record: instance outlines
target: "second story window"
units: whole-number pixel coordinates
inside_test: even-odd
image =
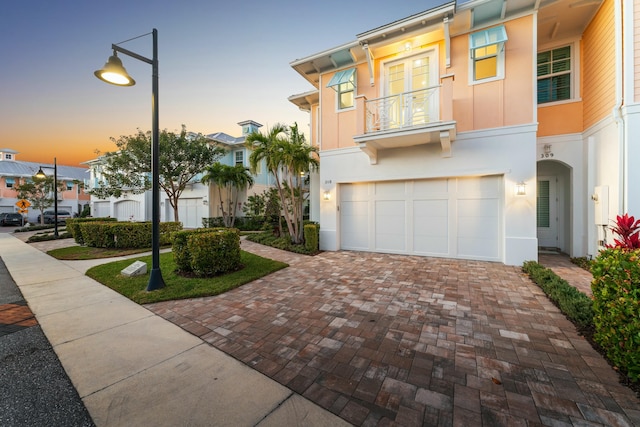
[[[236,151],[235,154],[235,165],[244,165],[244,160],[243,151]]]
[[[15,179],[13,178],[7,177],[6,179],[5,177],[6,188],[14,188],[15,183]]]
[[[571,78],[572,66],[570,45],[559,48],[537,53],[537,94],[538,104],[571,99],[572,97]]]
[[[505,28],[502,24],[501,26],[490,28],[485,30],[470,34],[470,58],[472,82],[481,82],[499,79],[504,77],[504,43],[508,40]]]
[[[343,70],[336,73],[331,79],[327,85],[335,90],[337,94],[337,109],[339,110],[353,108],[354,106],[356,82],[356,68],[350,68],[352,69]]]

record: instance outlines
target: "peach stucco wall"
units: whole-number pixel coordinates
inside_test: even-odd
[[[613,23],[614,17],[614,5],[613,0],[605,0],[596,15],[583,34],[583,56],[582,61],[583,95],[584,129],[588,128],[610,114],[615,102],[615,31]]]
[[[433,40],[427,45],[420,47],[427,49],[437,48],[438,54],[440,75],[453,75],[452,92],[453,118],[457,123],[458,132],[534,123],[534,88],[533,17],[527,16],[505,23],[508,39],[505,45],[505,79],[471,85],[469,83],[469,37],[467,33],[451,39],[451,67],[445,68],[444,40]],[[319,138],[321,151],[354,146],[353,136],[357,134],[356,124],[357,118],[356,114],[364,114],[355,109],[338,112],[336,108],[336,94],[334,90],[325,86],[335,72],[321,75],[319,87],[321,109],[319,115],[321,126]],[[380,82],[380,64],[389,60],[390,56],[375,57],[374,68],[375,86],[370,86],[369,81],[370,76],[367,63],[357,64],[357,96],[365,96],[367,100],[380,97],[383,86]]]
[[[505,23],[508,39],[505,45],[505,79],[472,85],[469,84],[469,52],[468,35],[456,36],[451,43],[451,68],[447,70],[448,74],[455,73],[453,92],[453,108],[454,118],[457,122],[458,132],[531,123],[534,121],[533,108],[534,103],[533,68],[533,18],[528,16]]]

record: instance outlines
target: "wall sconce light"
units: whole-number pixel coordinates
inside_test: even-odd
[[[404,48],[405,52],[410,52],[412,49],[412,44],[410,42],[406,42],[404,45]]]
[[[329,201],[331,198],[331,193],[329,191],[325,191],[323,194],[323,198],[325,201]]]
[[[516,195],[518,196],[522,196],[526,195],[526,183],[522,181],[516,184]]]
[[[204,206],[207,206],[208,205],[208,201],[207,199],[203,199],[202,203],[203,203]]]
[[[552,145],[550,144],[545,144],[543,148],[544,152],[545,153],[541,154],[541,158],[550,158],[554,156],[553,152],[551,151],[552,149]]]

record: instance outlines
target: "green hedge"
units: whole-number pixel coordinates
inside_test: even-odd
[[[235,228],[241,231],[258,231],[262,229],[266,221],[264,216],[250,216],[245,217],[236,217],[234,221],[234,228]],[[208,218],[202,218],[203,223],[203,227],[208,228],[217,228],[224,227],[224,221],[222,217],[210,217]]]
[[[589,297],[572,286],[566,281],[558,276],[551,270],[544,267],[538,263],[533,261],[524,262],[523,270],[545,293],[560,309],[564,314],[578,326],[582,328],[587,328],[593,325],[593,302]]]
[[[319,251],[319,232],[320,228],[319,224],[315,223],[308,223],[304,225],[304,233],[305,245],[306,249],[311,252],[315,252]]]
[[[237,229],[217,228],[188,230],[175,233],[173,241],[173,255],[179,272],[186,273],[192,273],[197,276],[208,277],[237,270],[241,267],[240,237]]]
[[[66,227],[67,231],[71,234],[77,244],[83,245],[85,243],[83,237],[82,233],[80,229],[80,224],[86,222],[100,222],[117,221],[116,218],[107,217],[101,218],[97,217],[85,218],[73,218],[67,219],[66,223]]]
[[[640,249],[631,250],[620,248],[612,248],[601,251],[591,266],[594,277],[592,284],[592,290],[594,297],[594,324],[595,328],[594,339],[605,351],[610,361],[623,372],[633,382],[640,382]]]
[[[152,241],[152,222],[124,222],[102,221],[90,221],[88,222],[81,222],[79,226],[83,241],[87,246],[103,248],[147,248],[151,247]],[[160,230],[160,245],[164,246],[170,244],[172,240],[172,234],[182,229],[182,224],[178,222],[163,222],[159,224]]]

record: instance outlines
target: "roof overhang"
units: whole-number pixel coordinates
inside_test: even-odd
[[[288,100],[298,107],[300,110],[310,112],[312,106],[319,103],[319,90],[315,90],[299,94],[293,95],[288,98]]]
[[[354,41],[313,55],[305,58],[295,60],[290,63],[291,67],[313,85],[317,88],[319,87],[319,80],[320,74],[336,69],[354,65],[366,60],[365,52],[358,41]]]

